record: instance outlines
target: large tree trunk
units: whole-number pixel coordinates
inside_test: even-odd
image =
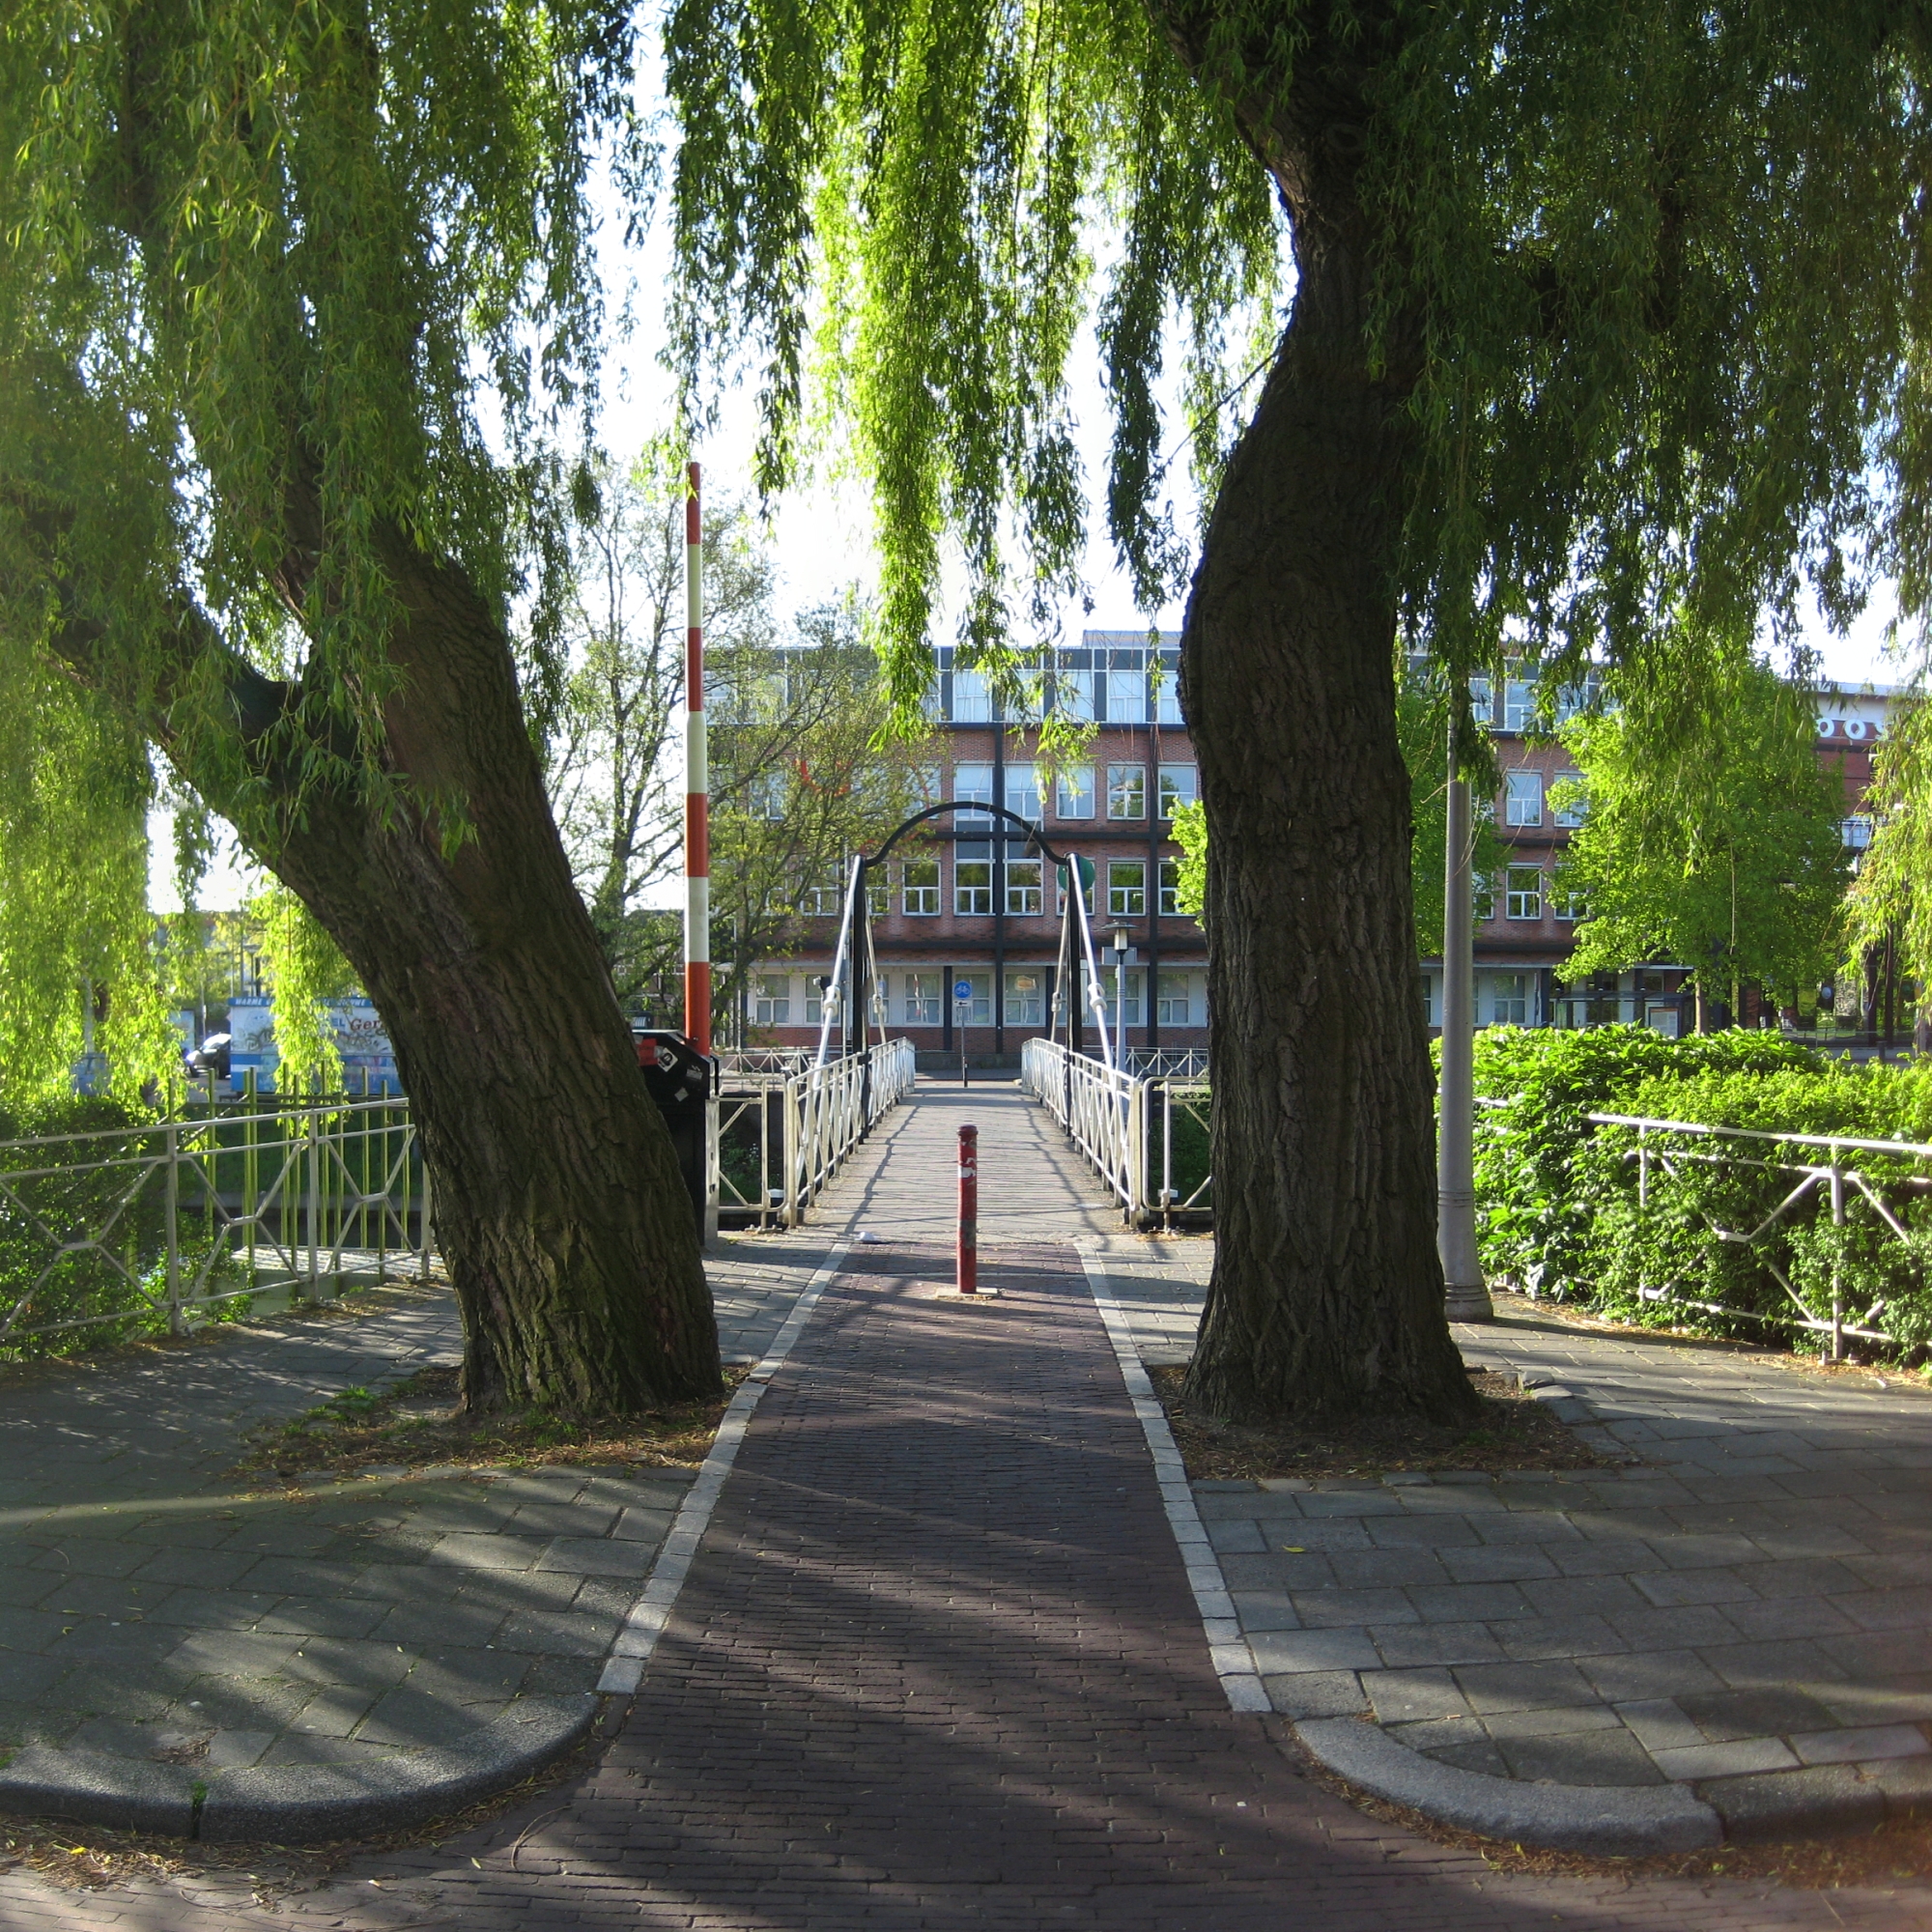
[[[1293,215],[1298,284],[1286,342],[1217,497],[1183,632],[1181,684],[1211,827],[1208,876],[1216,1261],[1188,1385],[1195,1398],[1238,1415],[1406,1411],[1445,1421],[1472,1414],[1475,1401],[1447,1328],[1436,1238],[1432,1089],[1409,885],[1410,799],[1395,724],[1395,568],[1412,439],[1402,407],[1413,367],[1399,337],[1382,374],[1370,371],[1366,335],[1371,253],[1353,179],[1367,111],[1344,49],[1325,67],[1319,43],[1299,58],[1292,96],[1249,128]]]
[[[434,815],[375,813],[357,801],[319,799],[270,860],[339,943],[388,1027],[435,1184],[436,1227],[465,1316],[465,1400],[474,1408],[545,1401],[629,1408],[652,1399],[708,1394],[720,1386],[717,1337],[692,1214],[668,1134],[643,1087],[630,1035],[553,822],[502,632],[458,573],[399,554],[392,570],[407,612],[390,648],[402,683],[384,719],[398,775],[466,801],[472,833],[449,856]]]

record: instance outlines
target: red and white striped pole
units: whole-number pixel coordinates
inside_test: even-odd
[[[687,793],[685,826],[686,918],[685,924],[685,1032],[701,1054],[712,1052],[712,1000],[709,910],[708,759],[703,673],[700,467],[696,461],[687,465],[688,494],[686,515],[687,633],[686,724]]]
[[[958,1215],[955,1264],[955,1291],[963,1296],[977,1293],[977,1222],[978,1143],[977,1126],[968,1124],[958,1127]]]

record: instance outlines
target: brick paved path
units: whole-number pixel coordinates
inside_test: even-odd
[[[1932,1891],[1801,1894],[1749,1884],[1510,1878],[1362,1816],[1300,1776],[1261,1719],[1229,1713],[1212,1672],[1135,1421],[1095,1312],[1065,1245],[987,1245],[986,1275],[1003,1296],[983,1308],[933,1302],[919,1249],[858,1249],[759,1408],[674,1616],[617,1743],[590,1776],[437,1850],[362,1861],[336,1886],[261,1914],[241,1878],[56,1898],[31,1881],[0,1873],[0,1927],[266,1932],[268,1927],[703,1927],[718,1932],[1068,1926],[1165,1932],[1513,1932],[1529,1926],[1932,1929]],[[999,1113],[981,1108],[982,1150],[998,1151]],[[891,1190],[875,1190],[867,1211],[882,1225]]]

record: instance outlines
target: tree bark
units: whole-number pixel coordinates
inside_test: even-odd
[[[631,1036],[552,817],[502,631],[457,572],[416,557],[395,572],[406,613],[391,649],[403,685],[384,720],[399,774],[464,799],[472,833],[449,855],[433,815],[380,814],[356,800],[321,800],[286,833],[270,863],[340,944],[387,1026],[435,1184],[437,1235],[465,1315],[465,1403],[481,1410],[539,1402],[627,1410],[656,1399],[710,1395],[721,1385],[717,1334],[691,1210],[668,1136],[639,1073]]]
[[[434,1186],[436,1230],[465,1319],[464,1403],[476,1411],[539,1404],[624,1411],[659,1400],[711,1396],[721,1386],[717,1333],[690,1207],[668,1133],[643,1086],[631,1037],[552,817],[503,628],[465,576],[390,532],[384,559],[398,607],[388,647],[397,686],[382,712],[384,756],[399,790],[383,801],[353,782],[300,782],[301,758],[287,723],[300,696],[228,652],[205,618],[184,599],[177,635],[158,653],[175,670],[119,696],[136,724],[308,907],[341,947],[387,1026]],[[78,620],[57,636],[56,646],[76,675],[113,690],[114,639]],[[181,699],[213,664],[234,736],[189,727]],[[429,800],[458,802],[462,836]]]
[[[1371,370],[1366,333],[1373,246],[1354,181],[1368,114],[1357,53],[1315,36],[1296,59],[1293,85],[1279,101],[1241,104],[1244,128],[1292,213],[1298,278],[1291,323],[1256,413],[1237,446],[1217,497],[1182,631],[1181,686],[1212,832],[1207,872],[1217,1257],[1187,1386],[1197,1400],[1237,1416],[1405,1412],[1444,1421],[1471,1416],[1476,1403],[1446,1323],[1436,1228],[1432,1087],[1409,887],[1410,799],[1395,724],[1396,566],[1413,440],[1403,408],[1413,380],[1412,345],[1394,335],[1382,370]],[[1176,32],[1186,58],[1199,16]]]

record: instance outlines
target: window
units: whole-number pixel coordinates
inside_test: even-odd
[[[1426,1027],[1436,1028],[1440,1025],[1438,1009],[1440,980],[1437,975],[1426,973],[1419,976],[1419,981]]]
[[[1479,724],[1491,724],[1493,718],[1493,696],[1492,680],[1485,675],[1470,678],[1468,688],[1471,718]]]
[[[1165,917],[1179,917],[1181,912],[1178,900],[1180,861],[1176,860],[1160,860],[1158,869],[1159,914]]]
[[[1110,1030],[1118,1023],[1129,1028],[1142,1025],[1141,1006],[1143,975],[1140,969],[1128,968],[1125,974],[1125,1011],[1122,1019],[1117,1001],[1116,971],[1111,965],[1101,968],[1101,988],[1105,1002],[1105,1016]]]
[[[804,981],[804,1017],[806,1025],[815,1027],[821,1025],[827,988],[819,977],[807,975]]]
[[[749,787],[748,808],[752,815],[769,820],[781,820],[785,816],[786,803],[785,775],[781,772],[766,772],[753,777]]]
[[[954,723],[990,723],[992,717],[991,696],[983,674],[976,670],[955,669],[952,674],[952,717]]]
[[[1156,1018],[1162,1026],[1187,1027],[1194,1024],[1191,992],[1191,975],[1183,971],[1173,972],[1163,971],[1156,976]]]
[[[1010,917],[1037,917],[1042,912],[1042,865],[1039,860],[1009,860],[1006,867],[1006,911]]]
[[[1060,668],[1054,675],[1054,708],[1060,715],[1075,722],[1090,723],[1094,722],[1094,676],[1092,670],[1081,668]]]
[[[912,769],[909,775],[909,788],[913,810],[919,810],[940,803],[943,797],[941,772],[935,765],[922,765]]]
[[[1092,861],[1075,856],[1073,863],[1079,869],[1087,911],[1091,917],[1094,911],[1094,893],[1096,869]],[[1063,914],[1066,911],[1069,895],[1069,884],[1066,867],[1056,867],[1057,877],[1056,916]]]
[[[1472,915],[1474,923],[1479,925],[1494,919],[1494,881],[1492,875],[1480,872],[1472,872]]]
[[[960,763],[953,767],[952,799],[956,803],[993,804],[992,766],[988,763]],[[987,813],[964,811],[954,815],[956,824],[985,825],[988,821]]]
[[[1146,817],[1146,768],[1140,765],[1113,764],[1108,767],[1109,820],[1140,820]]]
[[[990,1025],[992,1020],[991,1000],[991,976],[987,972],[957,969],[951,976],[952,983],[949,989],[955,1023],[965,1025]],[[957,985],[963,981],[970,989],[968,999],[962,1002],[956,997]]]
[[[1589,911],[1586,895],[1580,890],[1572,890],[1552,882],[1550,903],[1553,916],[1560,922],[1573,923],[1587,919]]]
[[[1533,682],[1511,679],[1506,681],[1504,696],[1504,729],[1520,733],[1529,730],[1535,722],[1536,688]]]
[[[1036,824],[1041,818],[1039,773],[1038,768],[1029,764],[1008,767],[1005,776],[1006,796],[1004,802],[1008,810]]]
[[[1555,775],[1553,785],[1572,785],[1579,788],[1558,806],[1552,799],[1552,822],[1556,827],[1574,830],[1585,823],[1588,810],[1587,800],[1581,792],[1581,774],[1575,771],[1564,771]]]
[[[1005,979],[1004,1016],[1007,1024],[1016,1026],[1038,1026],[1043,1024],[1044,1007],[1044,973],[1037,966],[1008,971]]]
[[[977,843],[958,845],[955,863],[955,913],[962,916],[990,916],[992,912],[992,865],[989,845]]]
[[[942,977],[937,971],[918,971],[903,974],[903,1020],[907,1025],[935,1026],[941,1024]]]
[[[1841,821],[1841,838],[1843,846],[1848,849],[1861,851],[1869,846],[1872,834],[1872,821],[1868,816],[1855,815]]]
[[[1490,998],[1489,1024],[1521,1026],[1529,1023],[1529,975],[1525,973],[1495,973],[1488,976]],[[1484,1023],[1479,1001],[1478,1023]]]
[[[940,913],[940,867],[937,858],[908,859],[904,864],[902,898],[904,913],[913,917],[935,916]]]
[[[868,868],[867,875],[867,900],[868,916],[874,919],[883,919],[890,914],[890,884],[885,868]]]
[[[1191,764],[1163,764],[1158,767],[1158,792],[1160,816],[1163,821],[1172,819],[1178,807],[1195,803],[1198,795],[1198,769]]]
[[[842,889],[835,882],[817,881],[803,886],[799,895],[799,910],[804,916],[818,918],[835,918],[842,915]]]
[[[1114,918],[1138,918],[1146,916],[1146,862],[1110,860],[1107,864],[1109,915]]]
[[[1543,875],[1539,867],[1512,866],[1507,867],[1506,890],[1506,918],[1519,921],[1539,921],[1543,916]]]
[[[1567,687],[1558,693],[1555,705],[1555,722],[1560,724],[1592,708],[1600,696],[1601,680],[1597,671],[1587,673],[1582,683]]]
[[[1530,769],[1519,769],[1506,772],[1505,823],[1517,827],[1536,827],[1542,825],[1543,784],[1541,772]]]
[[[1061,769],[1056,785],[1056,814],[1063,819],[1092,819],[1094,814],[1094,774],[1092,766],[1073,766]]]
[[[790,1021],[790,980],[788,976],[759,976],[754,982],[753,1020],[760,1026],[787,1025]]]
[[[1107,719],[1109,723],[1145,723],[1148,715],[1148,683],[1145,669],[1137,665],[1131,668],[1114,668],[1107,671]]]
[[[1179,692],[1178,668],[1176,664],[1163,659],[1156,674],[1158,679],[1155,695],[1155,721],[1158,724],[1179,726],[1184,724]]]

